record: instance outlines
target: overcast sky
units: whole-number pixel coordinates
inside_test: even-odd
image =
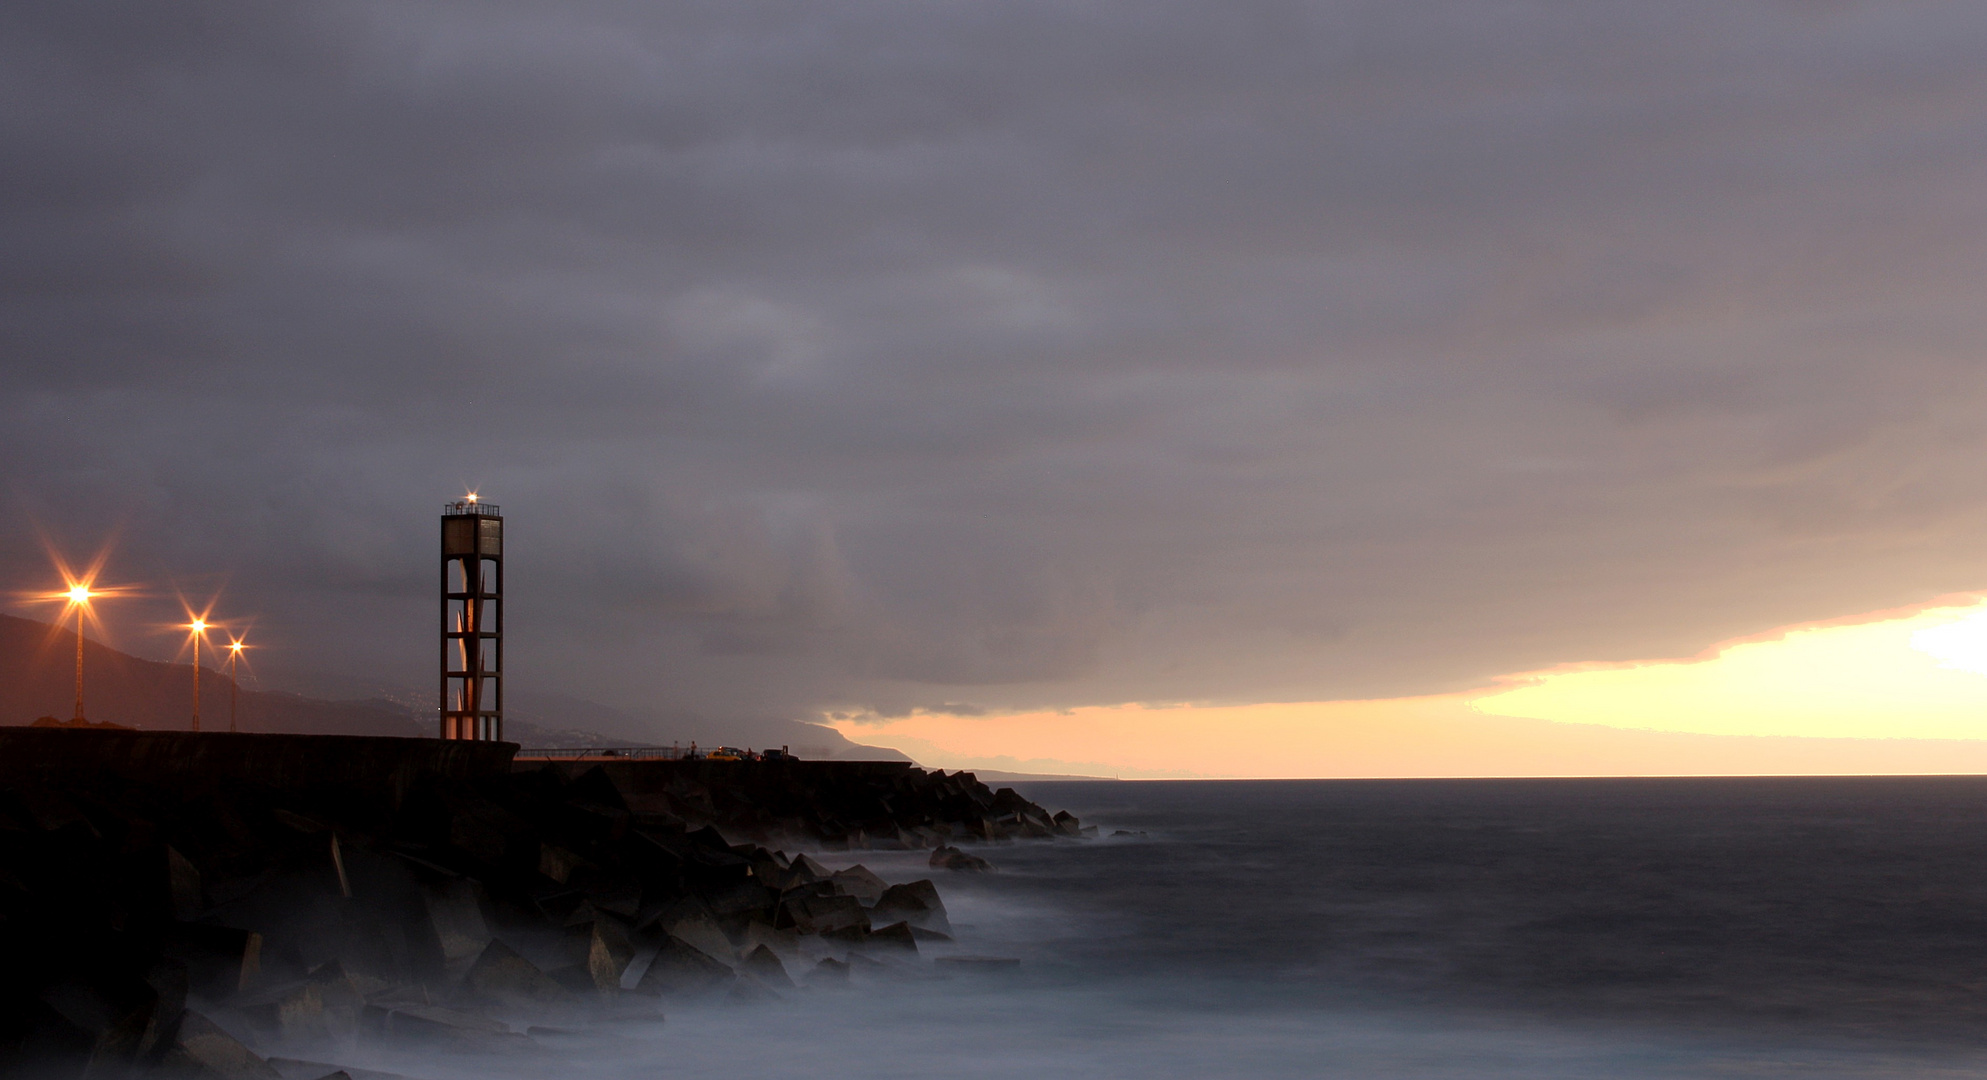
[[[0,5],[0,563],[17,590],[49,582],[37,529],[77,556],[116,531],[109,579],[222,597],[217,616],[254,616],[264,685],[346,692],[433,686],[438,507],[473,484],[507,513],[511,686],[703,716],[1350,698],[1448,691],[1559,662],[1685,655],[1733,635],[1987,587],[1987,8],[1967,3],[1752,2],[841,2],[13,3]],[[169,655],[157,600],[105,608],[114,644]]]

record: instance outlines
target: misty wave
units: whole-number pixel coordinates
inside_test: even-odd
[[[559,1075],[571,1077],[795,1078],[1056,1077],[1635,1077],[1976,1075],[1977,1058],[1940,1062],[1849,1050],[1696,1043],[1609,1032],[1408,1013],[1282,1011],[1264,1013],[1172,1008],[1154,1002],[1186,987],[1160,983],[1093,988],[956,985],[810,995],[807,999],[734,1008],[678,1010],[663,1024],[604,1025],[567,1036],[539,1036],[536,1050],[512,1055],[443,1055],[412,1049],[377,1048],[366,1057],[374,1068],[438,1080]]]
[[[335,1048],[337,1066],[423,1078],[846,1077],[1838,1077],[1982,1075],[1987,1069],[1971,996],[1913,989],[1879,952],[1911,954],[1917,938],[1944,932],[1922,919],[1898,922],[1887,941],[1770,940],[1778,917],[1792,915],[1826,938],[1834,908],[1859,910],[1900,871],[1937,889],[1972,871],[1947,858],[1954,811],[1973,804],[1934,787],[1892,787],[1884,797],[1794,785],[1735,795],[1733,787],[1329,785],[1066,785],[1030,793],[1103,824],[1104,840],[991,848],[1001,872],[940,880],[958,941],[923,943],[918,959],[853,971],[846,986],[803,984],[755,1002],[662,1003],[624,1000],[591,1014],[549,1018],[510,1051],[469,1053],[373,1039]],[[917,853],[817,854],[835,869],[860,861],[892,882],[929,875]],[[1676,919],[1697,920],[1723,966],[1672,956],[1666,937]],[[1765,853],[1797,865],[1827,850],[1832,869],[1752,877]],[[315,1060],[268,1046],[288,1080],[317,1080]],[[1012,968],[940,963],[960,954],[1017,958]],[[1806,912],[1762,882],[1809,893]],[[1684,898],[1648,906],[1645,890]],[[1120,824],[1149,836],[1110,838]]]

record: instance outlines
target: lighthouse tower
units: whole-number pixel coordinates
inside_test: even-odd
[[[475,494],[445,505],[441,518],[441,580],[440,735],[442,739],[502,741],[502,592],[503,520],[498,505],[480,501]]]

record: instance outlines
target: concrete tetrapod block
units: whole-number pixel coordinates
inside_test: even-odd
[[[594,986],[601,991],[610,993],[619,989],[623,973],[636,954],[634,946],[620,925],[608,919],[603,918],[593,922],[586,964]]]
[[[568,991],[533,963],[517,953],[499,939],[492,939],[463,978],[463,988],[474,996],[514,1005],[557,1003],[569,1000]]]
[[[731,884],[709,889],[704,892],[703,898],[710,911],[719,916],[747,913],[769,909],[776,904],[778,897],[773,891],[749,879],[742,879]]]
[[[737,977],[730,966],[708,955],[681,939],[671,935],[666,938],[637,985],[637,991],[671,997],[697,997],[718,993],[729,987]]]
[[[792,920],[795,929],[802,934],[819,934],[854,927],[868,928],[870,921],[859,900],[851,896],[808,897],[804,896],[784,902],[782,906]]]
[[[181,1065],[192,1064],[214,1080],[283,1080],[275,1068],[202,1014],[189,1010],[181,1018],[178,1038],[172,1055]]]
[[[69,1029],[65,1041],[86,1058],[90,1072],[113,1072],[152,1055],[170,1030],[184,1004],[185,986],[183,970],[156,971],[151,981],[126,974],[66,979],[44,988],[39,1000]]]
[[[185,964],[193,991],[205,997],[220,1001],[247,988],[260,976],[263,937],[253,931],[194,923],[178,923],[167,928],[162,949],[162,955]]]
[[[454,879],[422,885],[421,897],[436,939],[440,945],[445,971],[453,974],[463,971],[484,952],[492,937],[483,914],[481,888],[476,882],[464,879]]]
[[[869,914],[871,925],[886,925],[893,922],[905,922],[917,927],[950,935],[952,930],[948,915],[933,883],[928,878],[895,885],[886,890]]]
[[[888,887],[888,883],[862,865],[858,864],[834,873],[831,880],[847,894],[871,904],[879,900]]]
[[[575,870],[593,865],[581,856],[565,848],[549,843],[542,843],[539,850],[539,872],[548,878],[562,885],[567,883]]]
[[[321,966],[300,982],[263,989],[246,998],[237,998],[231,1006],[260,1030],[287,1040],[351,1036],[356,1034],[365,1002],[364,996],[339,963],[334,961]]]
[[[791,861],[790,865],[793,870],[804,875],[809,880],[822,880],[831,878],[834,872],[810,857],[803,853],[794,857]]]
[[[784,965],[773,951],[763,944],[750,951],[744,958],[741,967],[744,972],[774,988],[792,988],[794,984],[788,975]]]
[[[326,1018],[322,992],[318,986],[305,982],[260,993],[254,1000],[235,1002],[234,1009],[262,1032],[287,1040],[323,1038],[332,1034]]]
[[[994,868],[987,860],[965,852],[955,847],[941,846],[934,850],[929,862],[930,868],[969,872],[991,872]]]
[[[770,948],[783,958],[799,955],[803,948],[801,936],[790,928],[776,928],[764,923],[755,921],[746,924],[742,942],[738,948],[744,954],[762,945]]]
[[[736,954],[729,938],[713,917],[700,910],[665,926],[666,931],[670,937],[680,939],[708,956],[724,961],[730,961]]]

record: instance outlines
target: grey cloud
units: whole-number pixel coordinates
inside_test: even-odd
[[[513,675],[551,692],[711,717],[910,710],[941,699],[999,706],[1363,696],[1442,690],[1557,661],[1692,653],[1718,637],[1980,587],[1982,380],[1982,15],[1963,4],[1263,3],[406,4],[13,4],[0,14],[0,469],[17,508],[0,557],[25,588],[45,574],[30,518],[78,550],[120,528],[115,573],[146,582],[226,582],[226,603],[256,615],[267,678],[291,685],[427,686],[435,503],[477,483],[511,515]]]

